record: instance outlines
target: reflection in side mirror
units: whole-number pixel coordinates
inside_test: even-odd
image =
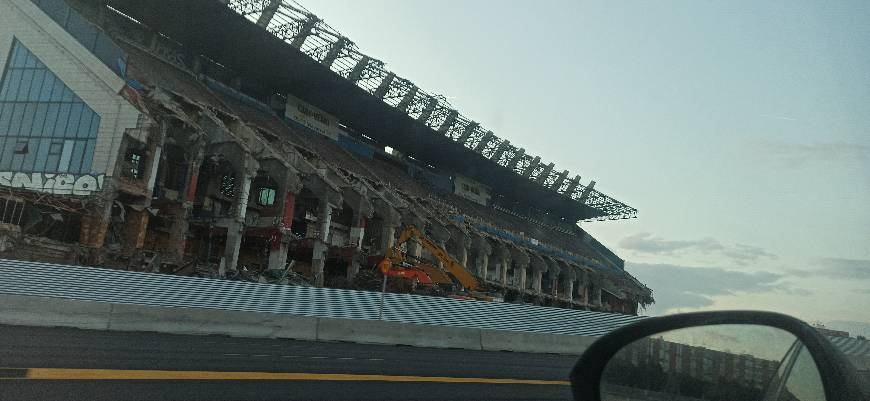
[[[665,332],[633,342],[619,350],[608,362],[601,376],[600,397],[602,401],[694,400],[717,401],[824,401],[825,397],[820,374],[811,356],[793,334],[775,327],[741,324],[692,327]]]

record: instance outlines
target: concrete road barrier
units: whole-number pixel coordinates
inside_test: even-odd
[[[551,353],[581,355],[598,337],[567,335],[563,335],[495,330],[480,330],[481,340],[481,349],[488,351],[508,351],[538,353]]]
[[[317,339],[323,341],[341,341],[382,344],[395,344],[437,348],[455,348],[480,350],[480,339],[479,330],[475,329],[440,326],[411,324],[366,320],[320,318],[318,322]]]
[[[390,322],[357,319],[322,318],[283,314],[233,311],[201,308],[175,308],[85,301],[57,298],[8,295],[0,295],[0,324],[42,326],[56,326],[119,331],[147,331],[176,334],[225,335],[241,337],[284,338],[307,340],[406,345],[422,347],[541,353],[580,354],[594,341],[595,337],[518,332]]]
[[[72,327],[84,329],[107,330],[112,304],[94,302],[45,297],[37,297],[10,295],[0,295],[0,323],[12,325],[53,326]]]

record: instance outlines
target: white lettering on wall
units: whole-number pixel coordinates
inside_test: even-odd
[[[96,175],[84,175],[64,174],[46,173],[0,172],[0,186],[25,189],[36,191],[45,192],[58,195],[90,195],[98,191],[102,190],[105,176],[104,174]]]

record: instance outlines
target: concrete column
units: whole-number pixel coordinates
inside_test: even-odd
[[[527,271],[528,265],[520,265],[517,269],[517,274],[519,274],[519,282],[518,286],[521,291],[525,290],[527,285],[526,280]]]
[[[573,302],[574,296],[574,280],[569,280],[566,284],[566,299]]]
[[[270,250],[268,261],[268,269],[282,269],[286,266],[287,262],[289,242],[291,237],[290,234],[282,234],[276,244],[273,244]]]
[[[359,250],[362,248],[362,242],[364,237],[365,231],[365,225],[366,221],[364,217],[360,214],[354,211],[352,219],[352,225],[350,228],[349,236],[350,242],[356,244],[356,249]]]
[[[226,239],[224,251],[224,267],[226,271],[232,270],[236,270],[237,266],[239,253],[244,229],[244,225],[238,221],[232,220],[226,224]]]
[[[497,248],[496,253],[496,257],[498,258],[497,271],[497,281],[501,284],[506,287],[508,284],[507,275],[509,267],[511,262],[510,257],[510,250],[506,244],[500,243]]]
[[[325,282],[324,271],[325,263],[329,246],[328,247],[329,232],[331,223],[332,211],[332,207],[326,199],[321,199],[318,208],[318,225],[320,236],[314,240],[312,263],[312,268],[315,278],[315,287],[323,287]]]
[[[235,200],[233,217],[229,219],[226,225],[227,233],[224,254],[224,265],[226,270],[236,270],[240,248],[245,228],[245,220],[252,181],[256,173],[258,165],[250,154],[245,154],[243,161],[244,164],[241,169],[241,183],[238,195]]]
[[[540,294],[542,290],[542,279],[543,273],[548,270],[548,266],[546,262],[540,255],[536,254],[532,254],[530,257],[530,264],[532,268],[533,272],[532,279],[532,289],[536,294]]]
[[[179,262],[183,260],[187,241],[187,236],[189,229],[189,220],[192,216],[193,203],[195,199],[199,173],[204,156],[204,149],[202,144],[198,144],[192,153],[188,153],[189,159],[187,167],[185,183],[179,194],[181,201],[181,208],[176,213],[170,233],[169,251],[176,257]]]
[[[396,226],[388,224],[387,224],[386,220],[381,227],[380,240],[379,250],[379,254],[383,255],[386,254],[387,250],[393,247],[395,243],[395,236]]]
[[[477,276],[482,278],[486,278],[487,268],[489,261],[489,256],[492,251],[492,247],[484,237],[478,236],[473,239],[472,249],[475,255],[474,270]]]

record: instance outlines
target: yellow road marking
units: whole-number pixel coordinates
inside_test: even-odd
[[[259,372],[184,371],[150,370],[85,369],[53,368],[29,368],[25,376],[28,379],[69,380],[283,380],[306,381],[364,381],[409,382],[457,383],[548,385],[569,385],[569,381],[520,379],[455,377],[406,376],[398,375],[346,374]]]

